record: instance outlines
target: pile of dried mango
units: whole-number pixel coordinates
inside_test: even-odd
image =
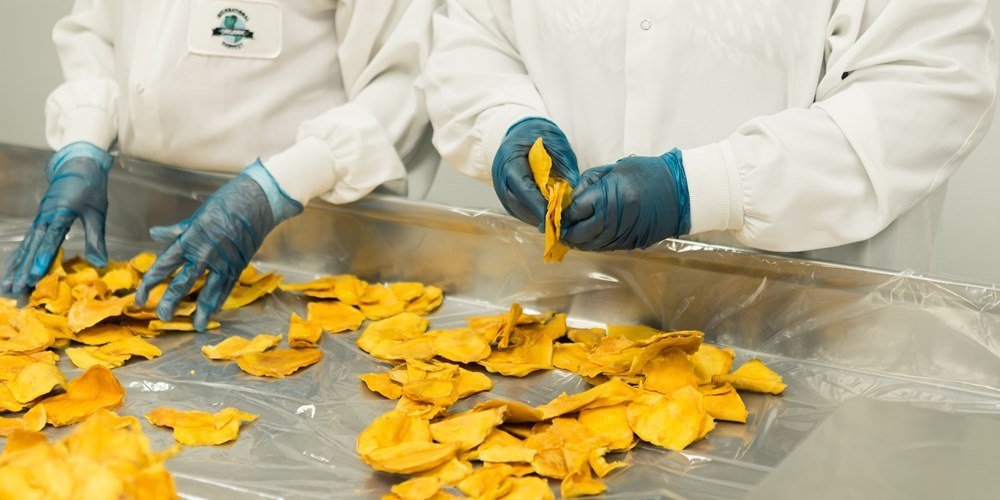
[[[565,497],[600,494],[607,488],[600,479],[626,463],[606,460],[607,454],[629,450],[640,441],[679,451],[713,431],[716,419],[746,423],[747,410],[737,390],[781,394],[786,384],[759,360],[751,360],[732,372],[734,351],[704,344],[701,331],[665,332],[642,326],[611,326],[607,329],[568,329],[565,314],[528,315],[515,303],[507,314],[469,318],[464,328],[428,331],[428,322],[418,316],[403,314],[371,324],[356,340],[359,347],[380,360],[396,363],[389,371],[361,376],[368,389],[398,402],[396,408],[376,419],[357,439],[357,452],[374,470],[415,476],[394,486],[388,498],[415,499],[440,498],[451,486],[466,495],[481,498],[552,498],[545,478],[561,479],[561,494]],[[490,400],[461,413],[447,414],[448,408],[461,398],[493,388],[489,376],[456,365],[474,363],[493,373],[520,378],[538,370],[559,368],[580,374],[595,387],[577,395],[564,394],[535,408],[515,401]]]
[[[155,286],[146,307],[134,306],[134,291],[156,256],[143,253],[127,262],[113,262],[100,269],[77,257],[63,261],[62,251],[29,297],[26,306],[19,309],[15,300],[0,300],[0,412],[26,412],[19,418],[0,418],[0,435],[9,437],[0,460],[0,497],[176,498],[172,479],[162,463],[179,451],[178,447],[159,453],[151,452],[138,420],[109,412],[123,403],[125,391],[111,371],[136,358],[154,359],[163,353],[146,339],[171,331],[194,332],[190,317],[198,307],[194,297],[205,280],[201,278],[177,310],[177,319],[167,322],[156,319],[155,310],[168,284]],[[442,290],[417,283],[369,284],[353,276],[328,276],[311,282],[282,286],[283,276],[273,273],[261,273],[249,265],[221,309],[241,308],[279,289],[302,292],[311,298],[306,319],[293,314],[288,329],[288,349],[275,349],[283,336],[262,334],[252,339],[230,337],[201,349],[208,360],[230,360],[251,375],[281,378],[322,359],[322,352],[316,348],[323,331],[335,333],[359,328],[365,320],[386,319],[398,314],[427,314],[442,304]],[[159,408],[145,416],[152,425],[172,428],[176,442],[189,446],[217,445],[237,439],[242,423],[256,420],[258,416],[229,407],[216,413]],[[52,445],[40,432],[46,425],[64,426],[85,422],[68,438]],[[69,382],[57,366],[61,349],[73,364],[86,371]],[[209,329],[219,328],[219,322],[210,322]]]

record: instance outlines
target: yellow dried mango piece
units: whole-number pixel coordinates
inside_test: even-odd
[[[53,344],[55,340],[55,332],[44,324],[41,320],[38,313],[30,309],[23,309],[13,321],[14,325],[0,325],[0,354],[17,353],[30,354],[44,350]]]
[[[333,301],[325,301],[321,302],[310,302],[308,305],[308,312],[307,316],[308,320],[320,325],[323,330],[332,333],[336,333],[358,329],[365,319],[365,315],[357,309],[341,302]]]
[[[370,373],[360,376],[361,380],[365,383],[368,389],[381,395],[389,399],[399,399],[403,393],[402,386],[391,380],[388,373]]]
[[[480,410],[500,407],[505,406],[507,410],[504,422],[508,424],[529,423],[540,422],[542,419],[541,413],[536,409],[523,403],[513,401],[494,399],[477,404],[472,410]]]
[[[250,286],[258,282],[271,277],[275,273],[260,273],[253,264],[247,264],[247,266],[243,269],[238,277],[237,282],[239,285]]]
[[[325,299],[336,299],[345,304],[352,306],[358,306],[361,302],[361,298],[367,290],[368,283],[352,275],[339,275],[327,277],[329,280],[325,288],[305,290],[303,292],[306,296]]]
[[[485,449],[478,450],[477,459],[483,462],[500,463],[506,463],[517,462],[530,463],[534,458],[538,451],[526,447],[522,445],[512,446],[507,446],[499,445],[489,447]]]
[[[213,360],[232,360],[244,355],[255,353],[261,353],[276,346],[281,342],[281,335],[271,335],[261,334],[256,336],[251,340],[237,336],[232,336],[225,339],[220,343],[210,346],[202,346],[201,350],[206,357]]]
[[[389,490],[401,500],[427,500],[431,498],[440,491],[441,483],[436,477],[427,476],[412,478],[392,486]]]
[[[496,320],[494,324],[485,323],[481,328],[483,331],[484,339],[488,344],[492,344],[496,343],[500,348],[505,348],[509,346],[511,335],[518,324],[523,313],[523,308],[517,303],[513,303],[506,315],[496,315]],[[470,325],[475,324],[470,322]]]
[[[679,389],[687,386],[698,387],[699,379],[694,372],[694,366],[685,353],[678,348],[669,348],[662,352],[658,356],[647,363],[642,372],[645,377],[643,385],[645,389],[665,394],[670,394]]]
[[[14,379],[21,370],[35,363],[42,362],[52,365],[58,360],[58,356],[50,351],[43,351],[33,354],[12,354],[0,355],[0,382],[6,382]]]
[[[481,373],[467,370],[459,368],[457,377],[455,379],[455,389],[459,400],[476,393],[492,389],[493,385],[492,380],[487,376]]]
[[[566,463],[567,473],[560,486],[560,493],[563,498],[597,495],[605,491],[608,487],[598,479],[593,478],[590,466],[591,447],[586,443],[575,443],[567,443],[563,451],[564,459]]]
[[[461,363],[472,363],[487,358],[491,351],[489,343],[483,339],[481,335],[471,328],[465,327],[455,329],[430,331],[426,333],[433,338],[431,347],[433,354],[448,360]]]
[[[585,426],[593,435],[603,438],[608,442],[607,449],[611,451],[623,451],[632,448],[635,444],[635,437],[627,418],[627,403],[597,408],[580,410],[578,418],[579,422]],[[602,473],[597,475],[603,477]]]
[[[511,347],[507,349],[494,349],[487,358],[478,363],[491,372],[508,376],[523,377],[535,371],[552,368],[553,341],[565,335],[566,329],[566,314],[558,314],[544,325],[532,325],[516,326],[511,336]]]
[[[50,392],[57,387],[66,388],[67,384],[66,378],[56,366],[42,361],[38,361],[23,368],[7,385],[13,398],[20,403],[28,403]]]
[[[574,343],[584,344],[589,349],[597,346],[603,338],[607,336],[607,332],[603,329],[599,328],[570,328],[567,333],[567,337]]]
[[[506,480],[509,484],[507,493],[499,497],[499,500],[553,500],[554,496],[545,479],[537,477],[511,477]]]
[[[393,294],[397,299],[407,303],[411,302],[422,296],[424,292],[424,286],[422,283],[414,282],[396,282],[388,285],[388,287]]]
[[[744,403],[734,387],[728,383],[720,386],[703,386],[699,388],[704,396],[704,403],[707,413],[717,420],[722,420],[745,423],[748,415],[748,412]]]
[[[13,395],[7,384],[2,384],[0,387],[0,410],[11,412],[17,412],[23,410],[25,406],[24,404],[17,401]]]
[[[302,348],[317,347],[323,332],[322,326],[318,323],[303,318],[293,313],[290,320],[290,324],[288,332],[288,343],[291,348]]]
[[[37,405],[30,409],[20,418],[0,418],[0,436],[7,437],[11,436],[16,431],[40,432],[46,424],[46,415],[44,405]]]
[[[45,404],[48,424],[55,426],[63,426],[78,422],[85,419],[99,410],[104,409],[113,409],[119,406],[124,398],[124,390],[111,371],[104,367],[96,366],[87,369],[83,374],[69,382],[65,393],[50,397],[43,400],[38,404]]]
[[[464,412],[441,420],[430,425],[430,431],[434,440],[441,443],[455,443],[459,445],[459,451],[469,450],[477,446],[498,426],[503,423],[503,417],[506,411],[506,407],[498,407],[485,410]]]
[[[70,287],[74,288],[80,285],[88,284],[99,281],[100,277],[97,269],[90,267],[83,267],[76,263],[73,263],[73,271],[67,273],[66,280]],[[74,257],[76,260],[78,257]]]
[[[385,448],[399,444],[413,441],[430,443],[432,439],[428,420],[418,416],[410,415],[400,410],[393,410],[377,417],[366,429],[359,434],[356,445],[357,451],[360,456],[364,457],[379,449]]]
[[[462,455],[462,458],[470,460],[478,460],[479,454],[483,451],[496,447],[523,447],[524,444],[522,440],[499,428],[494,428],[476,448]],[[479,411],[478,405],[470,411]]]
[[[467,461],[457,459],[453,459],[433,469],[419,473],[419,477],[435,477],[441,484],[454,485],[470,475],[473,471],[472,465]]]
[[[669,349],[676,349],[682,351],[686,354],[691,354],[697,351],[701,345],[704,334],[699,331],[679,331],[661,334],[635,342],[641,348],[630,365],[628,375],[636,375],[641,373],[647,362],[655,358],[662,352]]]
[[[323,355],[319,349],[276,349],[266,352],[243,355],[236,359],[238,366],[244,371],[252,375],[278,378],[282,378],[312,364],[316,363],[322,359]]]
[[[193,320],[189,318],[175,318],[171,321],[151,320],[148,324],[148,329],[154,332],[165,332],[169,331],[182,332],[195,331]],[[221,325],[219,322],[210,320],[207,324],[206,330],[218,329]]]
[[[132,294],[122,297],[115,297],[104,300],[92,300],[86,299],[77,301],[71,306],[67,315],[68,325],[71,331],[78,332],[88,327],[92,326],[105,319],[116,316],[121,315],[124,311],[126,307],[134,303]]]
[[[182,411],[164,407],[160,407],[145,415],[146,419],[153,425],[173,428],[173,436],[176,441],[187,446],[209,446],[223,444],[237,439],[242,422],[255,421],[259,416],[230,407],[213,414],[199,411]]]
[[[442,304],[444,295],[443,290],[435,286],[429,285],[424,287],[422,295],[407,304],[404,309],[407,312],[422,315],[430,314]]]
[[[377,358],[388,359],[395,347],[403,342],[423,336],[428,326],[428,320],[411,313],[404,313],[393,317],[371,323],[357,339],[356,343],[361,349]]]
[[[722,349],[710,344],[702,344],[697,351],[689,356],[694,367],[694,372],[701,384],[710,383],[714,375],[724,375],[728,374],[732,367],[735,356],[735,352],[731,349]]]
[[[128,338],[135,336],[126,326],[115,324],[103,324],[90,327],[80,331],[71,339],[80,343],[88,345],[101,345]]]
[[[372,468],[380,471],[398,474],[409,474],[429,470],[448,462],[455,457],[457,445],[418,441],[410,441],[378,449],[362,457]]]
[[[70,295],[75,301],[88,300],[104,300],[111,294],[106,283],[100,280],[97,280],[78,284],[70,289]]]
[[[728,375],[714,375],[711,381],[716,384],[722,384],[729,383],[737,389],[763,393],[781,394],[787,385],[783,383],[781,376],[770,369],[759,359],[754,359],[747,362]]]
[[[136,270],[129,265],[125,264],[111,269],[107,271],[101,276],[100,281],[104,283],[107,291],[113,293],[120,290],[131,290],[138,286],[139,279],[139,275]]]
[[[490,465],[479,468],[456,485],[459,490],[464,494],[474,498],[498,498],[509,492],[511,487],[510,483],[505,481],[513,475],[513,468],[505,464],[490,464]]]
[[[535,181],[539,188],[542,195],[548,202],[545,220],[545,249],[544,258],[545,262],[560,262],[569,248],[560,242],[561,220],[561,211],[570,204],[570,191],[572,190],[567,181],[551,176],[552,159],[544,147],[543,139],[539,137],[534,143],[528,153],[528,161]]]
[[[237,283],[233,288],[229,295],[221,307],[222,311],[240,308],[248,305],[263,297],[271,294],[277,289],[283,280],[283,276],[275,273],[268,273],[263,275],[252,277],[254,281],[250,284]]]
[[[58,275],[49,273],[36,284],[35,288],[29,298],[28,306],[32,307],[43,306],[50,312],[57,314],[65,314],[72,304],[73,299],[69,284],[64,280],[60,279]]]
[[[128,263],[135,270],[142,274],[146,273],[156,260],[156,255],[149,252],[145,252],[137,255],[130,259]]]
[[[554,367],[573,372],[578,372],[582,363],[586,361],[590,351],[587,345],[582,343],[556,343],[554,347],[552,362]]]
[[[79,348],[67,348],[66,353],[73,364],[78,367],[85,369],[94,366],[100,366],[109,369],[113,369],[121,366],[132,357],[128,354],[111,354],[99,351],[99,346],[90,346]]]
[[[359,307],[362,313],[370,320],[379,320],[387,318],[403,313],[405,310],[406,303],[398,299],[388,287],[380,285],[369,285],[361,297]]]
[[[609,381],[581,393],[570,396],[564,393],[548,403],[536,408],[544,420],[571,413],[584,409],[590,409],[616,405],[630,401],[640,394],[640,390],[623,383],[615,381]]]
[[[305,282],[291,283],[284,283],[278,287],[283,291],[310,291],[329,290],[333,289],[336,283],[348,280],[357,280],[357,277],[352,275],[329,275]]]
[[[608,337],[614,337],[626,339],[634,342],[649,338],[666,333],[665,331],[643,325],[608,325],[606,333]]]
[[[691,387],[684,387],[650,405],[634,402],[627,407],[627,415],[631,428],[641,439],[654,445],[673,450],[682,450],[695,441],[702,438],[715,427],[714,420],[706,411],[702,394],[698,390]]]

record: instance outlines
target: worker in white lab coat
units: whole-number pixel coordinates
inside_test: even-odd
[[[76,0],[71,14],[58,22],[52,34],[67,80],[47,98],[47,141],[57,152],[45,168],[50,184],[32,228],[8,262],[2,288],[7,295],[21,295],[43,276],[74,220],[81,219],[85,228],[87,259],[96,266],[105,266],[104,221],[107,210],[107,173],[113,162],[108,150],[116,140],[122,154],[196,170],[238,174],[234,179],[208,198],[197,212],[178,225],[150,230],[155,238],[170,245],[144,277],[135,301],[143,305],[151,287],[180,269],[158,306],[161,319],[172,318],[175,306],[207,268],[209,275],[199,297],[195,326],[203,330],[211,313],[218,309],[266,235],[280,222],[295,215],[315,196],[337,204],[357,200],[381,185],[392,182],[412,197],[425,196],[439,161],[432,147],[422,94],[414,87],[430,44],[430,19],[435,0],[203,0],[185,1],[119,0]]]
[[[947,180],[981,139],[991,121],[996,94],[997,52],[985,0],[753,0],[749,1],[451,0],[434,18],[434,42],[425,73],[429,114],[435,129],[434,142],[445,160],[463,173],[492,182],[507,211],[535,226],[544,218],[545,204],[528,170],[527,151],[538,136],[554,158],[553,172],[574,184],[573,201],[563,214],[564,240],[585,250],[639,249],[681,234],[698,240],[782,252],[806,252],[808,256],[889,268],[924,267],[929,259]]]

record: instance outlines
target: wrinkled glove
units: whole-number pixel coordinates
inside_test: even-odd
[[[544,231],[544,220],[547,204],[533,178],[528,159],[528,153],[537,138],[542,137],[545,147],[552,159],[551,175],[568,181],[571,186],[577,186],[580,176],[576,157],[565,134],[552,122],[545,118],[525,118],[509,128],[496,154],[492,168],[493,185],[500,201],[507,212],[517,218]]]
[[[574,193],[572,202],[563,213],[564,239],[570,246],[584,250],[600,251],[645,248],[664,239],[686,234],[690,231],[690,212],[687,184],[680,151],[675,149],[659,157],[626,157],[611,165],[602,166],[585,171]]]
[[[168,278],[175,270],[180,269],[167,288],[157,307],[157,316],[164,321],[172,319],[178,303],[186,296],[205,270],[209,270],[204,286],[199,293],[194,325],[198,331],[204,331],[210,315],[219,309],[227,298],[239,276],[270,232],[281,222],[302,212],[302,205],[284,193],[258,159],[207,199],[192,216],[173,226],[152,228],[149,233],[157,241],[170,244],[144,276],[136,293],[135,303],[144,306],[153,287]]]
[[[56,152],[47,162],[45,172],[50,185],[40,203],[36,218],[19,246],[6,261],[6,269],[0,288],[5,295],[19,297],[38,282],[46,273],[65,237],[75,220],[81,219],[85,230],[86,259],[96,267],[106,266],[108,260],[105,242],[105,220],[108,206],[107,187],[108,173],[113,162],[113,156],[97,146],[86,142],[77,142],[68,145]]]

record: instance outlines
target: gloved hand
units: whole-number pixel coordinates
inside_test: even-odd
[[[585,171],[574,193],[572,202],[563,213],[564,231],[563,238],[570,246],[584,250],[604,251],[626,249],[645,248],[664,239],[686,234],[690,231],[690,211],[687,184],[680,151],[675,149],[659,157],[626,157],[611,165],[602,166]]]
[[[208,268],[209,272],[204,286],[199,293],[194,325],[198,331],[204,331],[210,315],[220,308],[227,298],[239,276],[268,234],[281,222],[302,212],[302,205],[284,193],[258,159],[208,198],[192,216],[173,226],[152,228],[149,233],[157,241],[170,244],[143,277],[135,297],[136,304],[144,306],[153,287],[168,278],[176,269],[181,268],[167,288],[157,307],[158,318],[166,321],[173,318],[177,305]]]
[[[19,246],[6,261],[6,270],[0,287],[6,296],[19,297],[35,284],[44,276],[73,223],[78,218],[82,220],[85,232],[86,258],[93,266],[104,267],[108,259],[105,243],[105,219],[108,205],[107,181],[113,158],[109,153],[95,145],[85,142],[76,142],[63,147],[50,158],[46,165],[46,176],[49,182],[49,187],[40,203],[36,218]]]
[[[499,200],[508,213],[544,232],[544,220],[547,204],[533,178],[528,161],[528,152],[538,137],[542,137],[546,149],[552,158],[552,168],[551,175],[567,180],[572,187],[579,182],[580,175],[576,157],[565,134],[552,122],[546,119],[534,117],[520,120],[508,129],[495,157],[492,167],[493,184]]]

